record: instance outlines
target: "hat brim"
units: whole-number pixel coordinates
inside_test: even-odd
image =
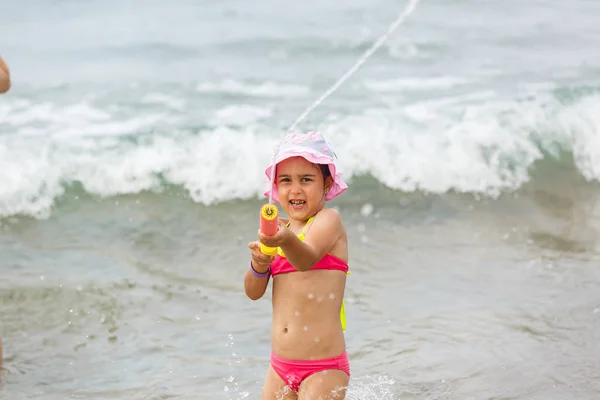
[[[328,166],[333,182],[332,186],[325,196],[325,200],[332,200],[344,192],[348,187],[338,172],[335,165],[330,157],[320,154],[316,154],[308,149],[302,149],[300,150],[289,150],[281,153],[275,158],[274,163],[276,165],[285,160],[297,156],[301,157],[314,164],[324,164]],[[275,182],[276,181],[270,182],[272,163],[265,169],[265,173],[269,181],[268,188],[264,195],[268,198],[270,189],[272,192],[272,198],[275,202],[280,203]]]

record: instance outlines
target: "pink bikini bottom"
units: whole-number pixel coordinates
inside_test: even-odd
[[[343,371],[350,377],[350,366],[347,352],[344,352],[341,356],[317,360],[289,360],[278,356],[272,353],[271,356],[271,365],[273,369],[285,382],[293,391],[298,391],[300,384],[308,377],[316,373],[327,370],[339,370]]]

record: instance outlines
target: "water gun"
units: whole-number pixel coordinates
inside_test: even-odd
[[[279,227],[278,222],[278,211],[277,207],[273,204],[269,203],[262,206],[260,213],[260,230],[264,235],[271,236],[278,232]],[[275,256],[277,253],[277,248],[273,247],[268,247],[261,243],[260,248],[262,253],[269,256]]]

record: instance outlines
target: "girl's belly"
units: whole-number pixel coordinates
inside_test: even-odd
[[[340,321],[340,311],[345,285],[345,273],[337,271],[324,271],[320,270],[301,273],[293,273],[278,275],[273,282],[273,322],[271,335],[273,352],[279,356],[290,359],[317,359],[333,357],[342,354],[345,350],[345,340]]]
[[[338,317],[337,323],[294,323],[278,322],[274,321],[271,334],[272,344],[272,351],[279,356],[290,359],[320,359],[334,357],[342,354],[345,350],[345,340]]]

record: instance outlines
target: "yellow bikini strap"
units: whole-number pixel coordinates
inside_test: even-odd
[[[302,240],[304,240],[306,235],[305,232],[307,226],[314,220],[315,216],[313,216],[309,218],[303,227],[301,232],[302,233],[297,236]]]
[[[306,240],[305,239],[305,232],[306,226],[316,217],[314,216],[310,218],[309,218],[306,223],[302,229],[301,233],[296,236],[302,241]],[[283,251],[279,246],[277,249],[278,254],[282,257],[285,257],[285,253]],[[289,222],[285,225],[288,226],[289,226],[290,222]]]

